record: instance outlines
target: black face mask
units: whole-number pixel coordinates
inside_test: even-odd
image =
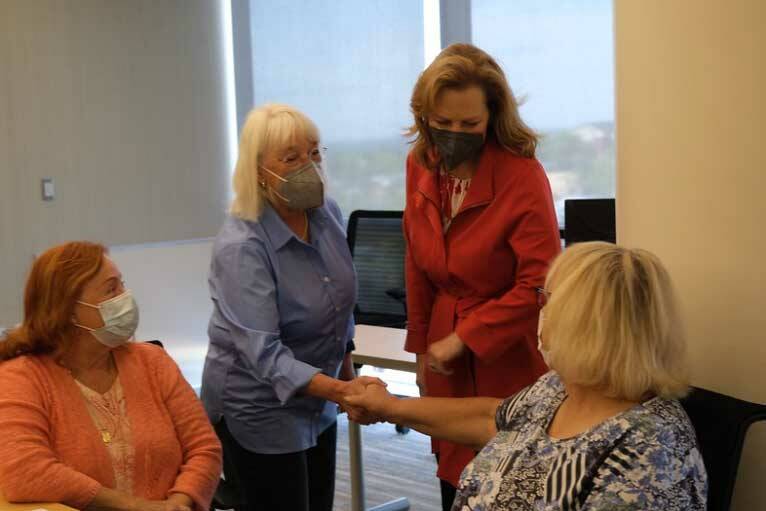
[[[475,157],[479,154],[484,144],[484,138],[483,134],[477,133],[465,133],[439,129],[429,126],[429,132],[437,149],[442,162],[447,170],[451,171],[462,163]]]

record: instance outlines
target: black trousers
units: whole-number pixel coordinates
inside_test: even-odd
[[[231,481],[238,489],[240,506],[237,511],[332,511],[334,494],[336,460],[337,424],[333,424],[318,437],[316,446],[305,451],[283,454],[259,454],[244,449],[233,437],[226,426],[225,421],[221,420],[215,427],[222,444],[224,453],[224,474],[227,481]]]
[[[444,480],[440,480],[440,484],[442,507],[442,511],[451,511],[456,495],[456,487],[450,483]]]
[[[441,500],[442,506],[442,511],[451,511],[456,494],[456,487],[452,485],[452,484],[445,480],[439,479],[440,485]],[[439,458],[439,454],[435,454],[436,460],[438,466]]]

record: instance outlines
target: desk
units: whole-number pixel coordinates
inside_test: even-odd
[[[0,494],[0,511],[32,511],[36,510],[57,511],[76,511],[72,508],[62,504],[52,503],[36,503],[14,504],[8,503]]]
[[[356,325],[354,340],[357,349],[352,353],[353,362],[358,365],[368,365],[381,368],[412,372],[416,371],[416,355],[404,351],[406,330],[393,328],[365,325]],[[348,421],[351,482],[351,511],[365,511],[365,506],[361,428],[356,422]],[[410,509],[409,501],[405,498],[400,498],[367,510],[371,511],[405,511]]]

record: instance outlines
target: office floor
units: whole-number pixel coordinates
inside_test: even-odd
[[[430,451],[430,441],[428,437],[412,430],[406,435],[397,434],[392,424],[376,424],[362,428],[363,442],[363,459],[365,474],[366,503],[369,508],[399,497],[405,497],[409,499],[412,511],[441,511],[438,481],[435,476],[436,466],[433,456]],[[334,511],[350,511],[350,489],[348,443],[348,424],[345,414],[338,419],[338,438],[336,484]]]
[[[430,438],[412,430],[406,435],[397,434],[393,424],[377,424],[362,427],[363,443],[363,460],[365,471],[366,504],[369,508],[399,497],[407,497],[410,501],[412,511],[441,511],[438,481],[435,476],[436,464],[430,449]],[[348,425],[346,415],[340,415],[338,422],[338,440],[335,501],[334,511],[350,511],[350,489],[348,443]],[[360,374],[381,377],[388,385],[389,391],[398,395],[417,396],[414,374],[398,371],[380,369],[364,366]]]

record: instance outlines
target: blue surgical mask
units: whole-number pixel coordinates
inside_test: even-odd
[[[101,343],[111,348],[115,348],[127,342],[134,336],[139,320],[139,312],[137,304],[129,289],[118,296],[95,305],[80,301],[78,303],[98,310],[104,323],[102,327],[95,329],[74,323],[78,327],[89,331]]]

